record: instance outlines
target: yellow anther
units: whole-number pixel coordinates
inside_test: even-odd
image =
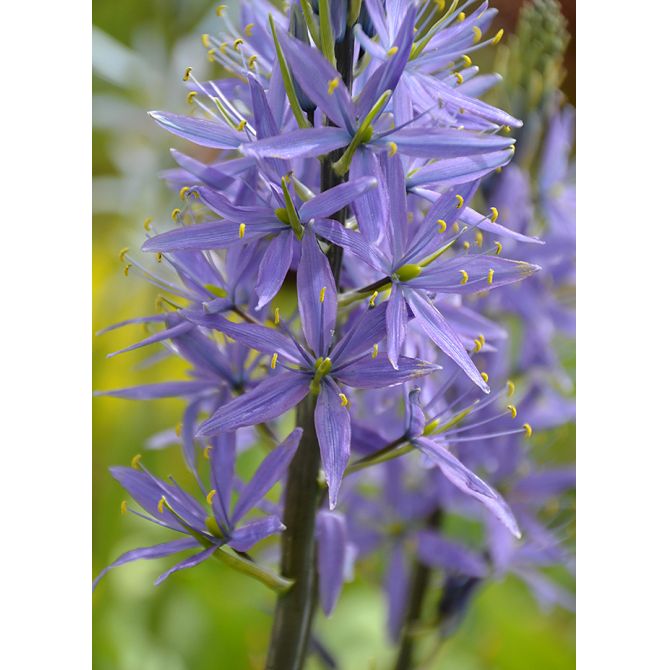
[[[245,26],[244,31],[244,32],[247,37],[251,37],[254,26],[254,23],[250,23]]]
[[[488,383],[489,379],[489,375],[485,372],[481,372],[481,376],[484,381],[484,382]]]
[[[280,323],[280,311],[278,307],[276,307],[274,311],[274,324],[277,325]]]
[[[345,407],[348,406],[349,402],[347,396],[343,393],[339,393],[338,395],[341,401],[341,406]]]
[[[512,129],[511,128],[509,125],[504,125],[502,128],[502,130],[506,133],[510,133]]]
[[[278,353],[274,352],[272,356],[270,365],[271,369],[275,369],[277,364],[278,357]]]
[[[155,255],[158,263],[161,263],[162,261],[163,256],[161,252],[157,252]]]
[[[128,276],[129,272],[129,271],[132,266],[131,264],[127,264],[124,268],[123,272],[126,277]]]
[[[454,222],[452,226],[452,230],[456,233],[458,233],[460,229],[458,222]]]
[[[457,81],[457,84],[461,85],[464,81],[464,79],[461,73],[459,72],[455,72],[454,75]]]
[[[438,231],[440,234],[445,232],[447,228],[447,223],[443,219],[439,219],[437,222],[438,226]]]
[[[190,91],[187,95],[186,99],[188,104],[193,104],[194,99],[197,95],[197,91]]]
[[[201,38],[202,43],[205,48],[210,48],[211,46],[210,39],[208,34],[203,34],[202,33]]]
[[[501,40],[503,36],[505,30],[501,28],[496,34],[492,40],[491,44],[495,45],[498,44]]]
[[[221,17],[223,14],[223,13],[227,7],[225,4],[222,4],[217,7],[216,12],[217,16]]]
[[[179,194],[180,199],[183,201],[186,199],[186,195],[190,189],[190,187],[189,186],[185,186],[180,189]]]
[[[510,145],[510,147],[508,147],[510,151],[511,151],[513,155],[514,154],[516,149],[515,150],[515,145]]]
[[[506,406],[506,409],[509,410],[513,419],[516,418],[517,414],[517,410],[515,406],[511,404],[510,404]]]
[[[174,208],[171,214],[171,217],[175,222],[181,213],[181,210],[178,208]]]
[[[186,67],[183,77],[183,81],[188,81],[190,77],[190,75],[192,71],[192,67]]]
[[[244,238],[245,234],[246,224],[242,223],[240,223],[239,226],[239,237],[240,239]]]
[[[482,32],[480,28],[477,26],[473,26],[473,43],[477,43],[481,40],[482,36]]]
[[[125,261],[125,257],[129,249],[128,247],[125,247],[121,249],[119,253],[119,258],[121,262]]]
[[[247,124],[247,120],[243,119],[237,124],[236,129],[238,131],[243,131]]]
[[[389,148],[389,156],[393,156],[397,153],[398,147],[396,143],[392,141],[387,142],[387,144]]]
[[[136,454],[131,460],[131,467],[135,469],[140,469],[140,461],[142,457],[142,455],[140,454]]]
[[[466,54],[465,54],[461,56],[466,66],[468,67],[472,65],[472,59]]]
[[[466,241],[463,244],[464,249],[467,251],[470,247],[470,242]]]
[[[490,218],[491,222],[496,222],[497,218],[498,220],[499,213],[496,207],[491,207],[490,209],[491,213]]]
[[[120,507],[121,512],[122,514],[126,514],[127,512],[127,504],[126,500],[122,500]]]
[[[213,448],[211,445],[207,445],[204,450],[203,453],[204,458],[207,460],[211,459],[210,458],[210,453]]]
[[[464,21],[466,17],[465,13],[464,12],[460,12],[457,16],[457,20],[460,22]]]
[[[182,431],[183,427],[182,423],[178,423],[175,428],[175,433],[177,437],[180,437],[182,435]]]
[[[496,248],[495,254],[499,256],[502,251],[503,247],[501,243],[499,241],[495,241],[494,243]]]
[[[258,56],[254,54],[255,55],[250,56],[247,62],[250,69],[254,69],[256,60],[257,60]]]
[[[376,342],[373,346],[372,353],[371,355],[372,359],[376,359],[377,355],[378,357],[379,350],[379,346]]]
[[[215,58],[216,54],[216,49],[212,48],[207,51],[208,60],[213,63],[217,59]]]
[[[479,230],[478,229],[475,233],[475,242],[478,247],[482,247],[483,245],[483,233]]]
[[[227,42],[222,42],[219,46],[219,48],[220,52],[225,53],[226,48],[229,46]]]
[[[435,0],[436,5],[437,5],[439,10],[442,11],[443,11],[446,5],[446,0]]]
[[[164,506],[167,501],[165,497],[166,496],[162,496],[160,500],[158,501],[157,508],[159,513],[162,514],[164,513]]]
[[[482,344],[480,340],[475,338],[474,342],[473,353],[478,353],[482,348]]]
[[[462,285],[466,284],[469,279],[469,275],[467,271],[463,270],[458,271],[461,273],[462,277],[461,282],[460,280],[461,285]]]
[[[144,220],[143,225],[144,229],[147,231],[149,231],[152,221],[152,218],[150,217],[148,217]]]
[[[508,379],[507,384],[507,396],[510,397],[514,394],[515,390],[515,383]]]
[[[396,46],[392,46],[387,52],[387,56],[391,57],[397,53],[398,51],[398,47]]]
[[[213,505],[212,504],[213,499],[216,494],[217,493],[215,489],[211,489],[213,490],[210,490],[206,497],[206,500],[209,505]]]
[[[244,43],[244,40],[240,38],[237,38],[233,43],[233,48],[237,51],[239,51],[239,47]]]
[[[493,282],[494,272],[494,270],[490,268],[488,271],[487,276],[487,282],[490,286]]]
[[[526,433],[526,437],[529,438],[532,436],[533,431],[531,425],[528,423],[524,423],[522,427],[523,427]]]
[[[369,299],[369,307],[373,308],[375,305],[375,301],[378,296],[378,291],[375,290]]]
[[[325,300],[326,291],[326,287],[325,286],[321,288],[319,298],[319,299],[322,304]]]
[[[328,90],[327,88],[328,95],[332,95],[339,84],[339,78],[335,77],[337,78],[334,78],[328,82]]]
[[[498,175],[499,174],[502,172],[502,167],[497,167],[495,171]]]
[[[462,196],[458,194],[457,193],[455,197],[457,201],[457,203],[456,207],[459,209],[463,206],[464,202],[464,200]]]

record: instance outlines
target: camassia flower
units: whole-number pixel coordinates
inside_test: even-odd
[[[253,324],[237,324],[217,315],[194,316],[203,326],[218,330],[251,347],[271,356],[271,371],[279,368],[249,392],[239,396],[221,407],[200,426],[199,435],[213,435],[270,420],[291,409],[310,393],[317,396],[314,419],[329,495],[331,510],[335,506],[342,477],[349,458],[351,434],[348,397],[341,386],[368,389],[391,387],[440,369],[440,366],[399,355],[395,369],[383,356],[377,356],[378,344],[384,337],[385,306],[366,310],[339,340],[334,339],[337,297],[333,275],[327,260],[320,249],[314,233],[308,227],[302,241],[302,254],[297,274],[298,288],[298,302],[302,328],[307,346],[302,345],[289,333]]]
[[[212,555],[276,588],[285,588],[288,584],[243,555],[263,539],[285,529],[276,514],[243,523],[245,516],[256,507],[267,493],[284,475],[301,439],[302,429],[296,428],[281,444],[274,448],[257,469],[251,479],[241,490],[234,508],[231,504],[235,475],[235,445],[234,434],[225,434],[214,440],[208,451],[211,489],[206,495],[206,504],[200,503],[172,479],[168,482],[160,480],[143,467],[138,456],[133,461],[133,467],[116,467],[111,469],[112,474],[146,513],[136,512],[122,502],[122,511],[130,511],[148,520],[187,537],[127,552],[102,571],[95,580],[93,586],[112,568],[140,559],[162,558],[190,549],[200,548],[201,550],[178,563],[160,576],[155,583],[159,584],[176,571],[196,566]],[[227,545],[233,552],[223,551]]]
[[[477,181],[461,189],[462,195],[451,189],[436,201],[419,225],[409,226],[403,171],[400,158],[383,155],[381,160],[383,180],[379,183],[385,210],[380,218],[383,226],[383,234],[378,245],[372,247],[366,243],[363,235],[328,221],[315,222],[315,230],[326,239],[347,249],[356,260],[367,264],[384,277],[373,284],[381,291],[391,286],[386,317],[388,340],[388,357],[392,365],[396,366],[401,347],[406,337],[409,307],[415,319],[429,338],[464,370],[470,379],[486,392],[488,387],[473,363],[455,331],[429,298],[430,294],[450,293],[463,295],[499,287],[523,279],[538,270],[538,266],[498,257],[497,250],[486,254],[460,254],[445,261],[442,256],[469,227],[460,228],[457,222],[459,211],[476,191]],[[369,210],[361,208],[358,215],[361,220]],[[357,296],[375,294],[371,291],[359,291]]]

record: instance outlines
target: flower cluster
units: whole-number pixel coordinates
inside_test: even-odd
[[[488,4],[369,0],[292,2],[284,13],[266,0],[241,4],[239,22],[220,6],[221,34],[202,36],[211,60],[224,66],[225,77],[201,82],[189,67],[183,75],[193,113],[150,112],[165,130],[197,146],[191,153],[172,150],[177,166],[163,175],[181,201],[167,225],[147,226],[144,263],[126,249],[121,253],[126,274],[139,273],[161,289],[160,312],[116,325],[144,324],[152,333],[124,351],[157,344],[190,364],[189,379],[105,392],[112,396],[137,399],[180,397],[186,402],[177,437],[203,503],[175,483],[154,477],[136,457],[131,468],[114,468],[111,472],[143,511],[122,507],[181,535],[180,539],[126,553],[110,566],[197,549],[157,580],[213,557],[291,597],[305,577],[283,547],[280,573],[248,554],[259,542],[283,532],[285,545],[316,545],[320,600],[325,613],[333,611],[346,576],[371,554],[386,556],[390,634],[395,638],[412,626],[410,565],[445,573],[439,608],[439,630],[448,635],[480,580],[512,571],[527,581],[542,600],[569,601],[539,570],[546,565],[568,562],[555,533],[543,524],[547,504],[572,483],[570,469],[533,470],[527,441],[536,429],[570,419],[570,406],[535,371],[559,368],[550,337],[566,319],[549,293],[568,280],[572,230],[567,192],[556,187],[567,179],[569,112],[556,111],[547,134],[537,196],[548,225],[535,231],[535,211],[525,200],[529,173],[514,165],[515,133],[523,138],[523,122],[479,98],[493,81],[472,63],[478,49],[500,42],[501,31],[486,38],[496,12]],[[234,475],[240,450],[269,448],[269,453],[246,485]],[[523,322],[521,354],[512,361],[500,315],[518,314]],[[483,526],[485,533],[452,537],[445,531],[447,517]],[[522,402],[515,405],[510,377],[525,381]],[[304,529],[291,524],[297,504],[307,516]],[[264,499],[278,481],[285,489],[280,499]],[[197,147],[217,150],[214,160],[199,159]],[[318,466],[311,479],[305,468],[311,457]],[[315,486],[312,510],[305,491]],[[296,427],[282,440],[294,415]]]

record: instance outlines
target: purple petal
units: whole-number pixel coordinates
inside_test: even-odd
[[[212,555],[218,550],[220,545],[213,545],[189,557],[180,562],[158,577],[154,583],[157,586],[174,573],[181,570],[197,566]]]
[[[392,640],[397,640],[403,625],[407,603],[407,596],[409,584],[409,570],[403,546],[400,542],[395,542],[391,550],[385,581],[385,585],[388,601],[388,612],[387,627]]]
[[[329,491],[329,505],[331,510],[335,508],[338,494],[344,472],[349,458],[351,435],[351,429],[349,412],[342,404],[341,399],[336,389],[327,383],[322,383],[315,410],[314,421],[320,449],[322,463]]]
[[[459,219],[471,227],[477,227],[483,231],[502,237],[506,237],[517,241],[534,244],[546,244],[539,238],[527,236],[482,216],[479,212],[470,208],[464,208],[459,215]]]
[[[370,389],[392,387],[438,370],[443,369],[438,365],[432,364],[422,360],[399,356],[397,369],[393,368],[387,357],[379,356],[374,359],[370,357],[356,361],[333,372],[339,382],[355,388],[366,388]]]
[[[248,484],[242,489],[233,514],[232,522],[235,526],[267,493],[284,475],[298,447],[303,432],[302,428],[295,428],[290,435],[269,454],[258,467]]]
[[[307,342],[317,356],[324,355],[331,340],[335,324],[337,309],[337,292],[331,268],[325,255],[321,250],[313,232],[307,227],[301,246],[301,258],[297,269],[298,303],[303,330]],[[324,297],[323,303],[321,299],[322,293]]]
[[[314,157],[325,154],[345,146],[350,142],[351,137],[347,131],[332,127],[300,129],[245,145],[241,150],[246,154],[261,157],[271,157],[285,159]]]
[[[317,195],[303,204],[299,211],[301,221],[306,222],[313,218],[325,218],[339,211],[363,194],[376,187],[378,183],[374,177],[363,177],[340,184]]]
[[[379,160],[375,154],[362,145],[354,154],[351,164],[349,176],[351,180],[370,176],[377,178],[378,186],[360,197],[352,204],[361,232],[369,244],[373,244],[378,241],[385,227],[389,215],[388,208],[388,196],[386,186],[382,176]]]
[[[274,224],[281,228],[280,222],[278,221],[274,212],[270,207],[251,206],[232,203],[224,194],[219,191],[203,186],[197,186],[192,189],[198,195],[200,200],[210,209],[224,219],[230,222],[241,223],[246,223],[253,222],[257,223]]]
[[[180,382],[169,382],[143,385],[121,389],[102,392],[98,392],[96,395],[106,396],[129,399],[138,399],[140,400],[187,396],[192,395],[212,389],[212,383],[205,381],[182,381]]]
[[[404,293],[418,323],[431,340],[458,365],[462,368],[471,380],[485,392],[489,393],[489,388],[463,346],[458,336],[434,305],[430,302],[417,291],[405,289]]]
[[[253,521],[235,530],[229,543],[231,547],[238,551],[247,551],[260,541],[273,534],[283,531],[285,527],[277,516],[272,516],[259,520]]]
[[[93,589],[95,589],[102,578],[105,575],[113,568],[138,560],[145,559],[154,559],[166,557],[182,551],[200,546],[199,542],[193,538],[184,538],[148,547],[140,548],[129,551],[123,554],[112,563],[100,572],[93,582]]]
[[[233,130],[222,122],[214,121],[164,112],[154,111],[148,114],[163,128],[176,135],[202,146],[221,149],[236,149],[246,140],[246,136]]]
[[[437,532],[425,530],[418,533],[417,555],[422,562],[431,567],[443,569],[465,575],[484,578],[488,573],[488,568],[485,560],[477,554],[459,544],[444,539]]]
[[[385,272],[387,268],[391,265],[380,253],[376,247],[372,245],[362,234],[346,228],[338,221],[330,219],[324,219],[314,223],[313,230],[319,235],[330,242],[344,248],[357,258],[379,272]]]
[[[330,356],[335,369],[341,364],[344,365],[349,361],[356,359],[367,350],[371,352],[373,345],[383,339],[385,332],[385,326],[386,302],[372,309],[365,309],[358,318],[344,334],[332,350]]]
[[[414,439],[414,444],[430,461],[437,465],[447,479],[464,493],[480,501],[515,537],[520,538],[521,533],[513,514],[507,503],[498,492],[493,489],[465,466],[444,447],[424,437]]]
[[[388,349],[387,356],[393,368],[398,369],[398,360],[401,348],[406,336],[407,324],[407,310],[404,297],[401,288],[395,284],[392,289],[388,304],[386,315],[386,322]]]
[[[120,354],[125,353],[178,336],[187,332],[194,327],[193,325],[187,322],[182,321],[175,325],[160,331],[134,344],[112,353],[108,354],[106,358],[111,358]]]
[[[212,435],[268,421],[282,414],[297,405],[308,393],[310,381],[307,377],[290,372],[285,372],[268,377],[252,390],[236,398],[216,410],[212,416],[201,425],[198,435]]]
[[[258,297],[257,310],[265,306],[277,295],[283,284],[292,261],[293,237],[292,231],[282,231],[271,241],[259,265],[258,278],[256,289]]]
[[[318,50],[307,45],[279,31],[278,36],[292,75],[306,94],[338,127],[347,129],[352,135],[354,131],[354,111],[350,97],[338,73]],[[338,85],[329,93],[330,83],[334,80],[339,81]]]
[[[394,263],[400,260],[406,248],[408,233],[408,224],[405,179],[400,155],[396,154],[392,158],[385,152],[381,158],[382,170],[385,174],[389,200],[389,208],[390,214],[385,231],[390,240]]]
[[[319,590],[321,605],[326,617],[331,614],[339,597],[345,576],[347,535],[345,518],[339,513],[320,510],[317,517]]]
[[[230,515],[230,501],[234,483],[235,475],[236,445],[236,435],[233,431],[229,433],[222,433],[212,438],[212,449],[210,455],[211,486],[216,492],[212,500],[213,511],[217,521],[225,527],[231,528]]]
[[[391,141],[395,142],[401,154],[425,158],[446,158],[482,154],[495,150],[508,148],[515,142],[511,139],[494,135],[483,134],[464,130],[408,128],[391,133],[383,138],[384,143]]]

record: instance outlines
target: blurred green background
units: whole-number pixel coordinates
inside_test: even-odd
[[[201,32],[215,31],[214,4],[200,0],[94,0],[93,9],[93,256],[94,332],[119,320],[154,312],[157,290],[135,276],[125,277],[117,251],[124,246],[136,251],[143,238],[142,223],[147,216],[164,217],[178,203],[157,177],[157,171],[171,166],[168,148],[178,143],[150,122],[145,110],[162,108],[184,113],[186,106],[181,78],[185,65],[193,66],[203,79],[209,68],[200,40]],[[152,580],[169,565],[169,560],[140,562],[110,572],[93,596],[93,667],[99,670],[176,670],[201,668],[262,669],[270,629],[273,597],[265,588],[213,562],[180,573],[156,588]],[[465,670],[564,670],[575,665],[574,615],[563,611],[542,612],[521,583],[513,579],[489,585],[480,592],[457,635],[448,642],[432,667]],[[134,402],[97,397],[93,404],[93,570],[95,574],[125,550],[170,539],[167,534],[133,516],[119,514],[123,491],[107,472],[109,465],[126,464],[141,450],[147,466],[162,475],[183,473],[180,454],[174,448],[156,453],[143,449],[149,436],[177,424],[181,401]],[[341,602],[326,626],[322,616],[316,627],[328,646],[337,652],[343,670],[385,669],[393,655],[384,636],[385,606],[379,590],[370,586],[364,573],[345,587]],[[138,325],[93,338],[93,388],[106,389],[172,378],[180,372],[175,362],[142,369],[146,351],[107,361],[104,355],[136,341],[143,333]],[[574,428],[569,426],[555,435],[541,436],[551,448],[553,460],[570,460],[574,455]],[[518,2],[501,2],[501,22],[513,28]],[[574,80],[568,59],[568,86]]]

